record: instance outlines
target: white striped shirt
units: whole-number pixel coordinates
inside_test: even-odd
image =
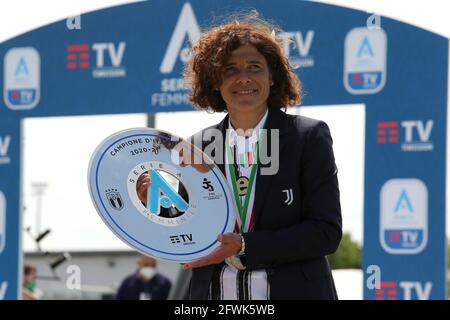
[[[254,271],[240,270],[228,263],[224,263],[216,267],[210,287],[209,299],[218,300],[268,300],[270,296],[270,290],[267,278],[266,270],[252,270]],[[253,131],[251,136],[245,139],[239,137],[229,121],[229,129],[226,131],[229,138],[229,146],[226,146],[226,163],[225,168],[228,183],[232,189],[231,173],[229,171],[228,160],[230,148],[235,151],[231,158],[242,159],[239,155],[244,155],[250,152],[255,153],[260,130],[262,130],[268,114],[268,110]],[[251,232],[251,228],[253,224],[253,207],[255,195],[256,177],[255,177],[249,201],[247,216],[242,232]],[[250,179],[251,165],[243,166],[238,165],[239,176],[244,176]],[[241,203],[244,203],[245,195],[241,197]]]

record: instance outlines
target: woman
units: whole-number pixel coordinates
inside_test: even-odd
[[[272,26],[253,15],[218,26],[203,34],[199,41],[193,48],[193,57],[186,66],[185,79],[192,88],[190,101],[199,108],[228,113],[224,120],[212,128],[220,130],[225,139],[203,140],[202,145],[203,150],[214,142],[223,150],[225,165],[219,164],[233,190],[239,211],[235,232],[217,235],[221,245],[212,253],[202,258],[184,265],[184,269],[192,269],[190,296],[194,299],[338,299],[326,256],[336,251],[342,235],[341,216],[337,175],[329,129],[324,122],[300,116],[289,115],[281,110],[299,104],[301,99],[299,81],[282,50],[281,41],[276,35]],[[262,174],[263,167],[258,161],[261,148],[265,142],[279,164],[278,171],[273,175]],[[262,139],[260,133],[261,128],[271,131],[278,130],[279,135],[267,134],[267,138]]]

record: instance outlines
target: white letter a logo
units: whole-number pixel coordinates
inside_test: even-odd
[[[181,48],[183,44],[186,34],[187,34],[191,43],[195,43],[199,38],[201,33],[192,8],[189,2],[186,2],[183,7],[181,13],[179,17],[163,60],[161,64],[160,69],[161,73],[168,73],[172,72],[178,56],[182,52]],[[181,59],[185,62],[187,61],[187,57],[185,55],[181,55]]]

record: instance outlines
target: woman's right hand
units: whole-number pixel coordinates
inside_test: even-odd
[[[139,200],[145,204],[146,206],[147,200],[148,190],[150,186],[151,182],[150,179],[150,175],[146,172],[145,171],[138,179],[136,185],[136,190]]]

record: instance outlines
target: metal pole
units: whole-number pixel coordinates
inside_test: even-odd
[[[149,113],[147,116],[147,127],[150,128],[155,128],[156,124],[156,120],[155,115],[156,117],[155,113]]]
[[[42,204],[42,192],[40,192],[37,194],[37,198],[36,219],[36,235],[39,235],[41,231],[41,220],[42,210],[41,212]]]
[[[38,236],[40,234],[41,230],[42,207],[42,197],[47,186],[47,183],[43,182],[36,182],[31,184],[34,190],[34,194],[37,198],[36,207],[36,227],[35,234]]]

